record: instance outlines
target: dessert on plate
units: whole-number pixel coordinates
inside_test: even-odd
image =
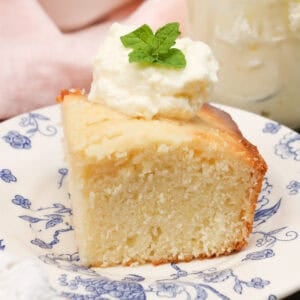
[[[95,60],[93,83],[88,97],[79,91],[64,92],[59,98],[62,103],[62,111],[67,160],[69,168],[69,190],[71,194],[76,239],[82,263],[88,266],[106,266],[187,261],[197,258],[218,256],[240,250],[246,243],[252,227],[256,202],[267,167],[257,148],[245,139],[235,123],[228,114],[205,102],[217,77],[218,66],[208,45],[185,38],[175,40],[179,34],[177,23],[171,23],[159,29],[155,34],[146,24],[135,30],[115,23]]]

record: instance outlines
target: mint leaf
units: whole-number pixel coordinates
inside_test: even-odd
[[[121,37],[121,40],[124,46],[128,48],[138,49],[139,48],[151,47],[152,43],[153,43],[154,35],[151,28],[147,25],[145,24],[134,31],[128,34]]]
[[[132,32],[121,37],[121,41],[125,47],[133,49],[129,54],[129,63],[144,63],[152,65],[159,65],[167,67],[180,68],[184,68],[186,65],[186,60],[182,51],[172,47],[176,44],[176,39],[180,34],[179,27],[179,23],[173,22],[175,23],[170,23],[158,29],[155,34],[149,26],[145,24]]]
[[[136,49],[129,53],[129,62],[133,62],[148,63],[153,63],[154,61],[154,59],[152,55],[144,49]]]
[[[179,27],[179,23],[170,23],[166,25],[157,30],[155,34],[156,39],[157,39],[159,44],[157,48],[157,52],[160,53],[167,53],[170,48],[174,45],[177,38],[180,34]]]
[[[160,55],[158,60],[157,63],[158,64],[169,67],[180,68],[184,68],[186,65],[186,60],[184,55],[181,50],[174,48],[170,48],[166,54],[164,54]]]

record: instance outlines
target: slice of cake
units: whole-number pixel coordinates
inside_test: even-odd
[[[63,103],[63,114],[69,169],[69,184],[73,208],[73,220],[77,243],[82,263],[89,266],[110,266],[120,264],[144,263],[149,262],[156,264],[167,262],[189,261],[194,258],[217,256],[241,249],[245,244],[251,231],[256,202],[267,166],[255,147],[244,138],[229,115],[207,104],[203,106],[199,113],[199,118],[186,123],[176,120],[164,119],[154,120],[132,119],[107,107],[87,101],[84,96],[71,95],[65,97]]]
[[[88,98],[77,91],[71,93],[63,92],[61,98],[67,160],[69,167],[69,189],[72,201],[74,226],[81,262],[88,266],[104,266],[140,264],[149,262],[156,264],[168,262],[189,261],[193,259],[228,254],[243,247],[251,231],[256,203],[266,169],[266,165],[256,148],[245,139],[229,115],[203,102],[207,99],[211,87],[217,79],[218,66],[208,46],[200,42],[194,42],[187,38],[175,40],[179,34],[178,23],[170,23],[153,33],[150,27],[145,25],[129,33],[129,28],[114,24],[95,61],[93,83]]]

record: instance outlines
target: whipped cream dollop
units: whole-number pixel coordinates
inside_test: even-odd
[[[22,259],[7,253],[6,252],[0,252],[0,299],[19,300],[50,300],[61,299],[50,286],[46,275],[42,268],[38,259],[36,258],[32,258]]]
[[[135,29],[133,28],[115,23],[111,27],[108,35],[94,61],[93,80],[90,92],[88,98],[90,101],[102,103],[114,109],[133,117],[138,117],[150,119],[156,116],[161,117],[183,119],[189,119],[194,117],[208,96],[213,84],[217,81],[218,64],[214,57],[210,48],[205,44],[199,41],[193,41],[188,38],[177,39],[175,47],[179,49],[184,53],[187,63],[185,68],[181,69],[177,69],[151,65],[147,66],[136,63],[129,63],[128,55],[131,49],[125,48],[120,40],[120,36],[130,33]]]

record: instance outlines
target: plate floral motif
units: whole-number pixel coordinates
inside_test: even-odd
[[[0,125],[0,184],[1,194],[0,209],[3,213],[0,219],[0,251],[7,251],[16,254],[37,256],[44,265],[52,285],[63,299],[200,299],[263,299],[274,300],[287,295],[300,288],[298,251],[300,244],[300,221],[297,214],[300,208],[300,135],[281,125],[250,113],[224,106],[219,106],[231,114],[247,138],[259,147],[268,164],[269,168],[256,208],[253,230],[248,246],[243,251],[226,257],[176,264],[168,264],[160,266],[119,267],[103,269],[95,268],[87,268],[81,265],[74,239],[70,198],[66,185],[68,170],[64,162],[59,107],[53,106],[14,118]],[[283,282],[282,275],[290,279]]]

